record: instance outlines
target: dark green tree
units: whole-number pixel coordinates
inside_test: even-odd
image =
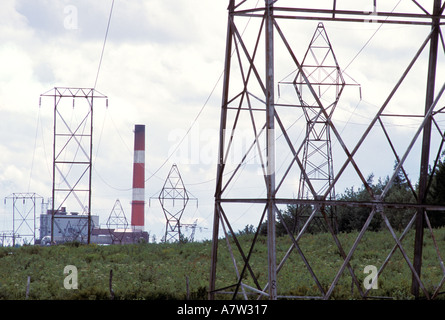
[[[349,232],[361,230],[371,211],[369,207],[357,205],[358,206],[337,206],[335,213],[337,227],[339,232]],[[282,236],[287,234],[285,226],[295,234],[300,230],[307,220],[312,210],[312,206],[304,206],[288,205],[286,209],[281,211],[281,217],[277,217],[276,232],[277,236]],[[395,178],[384,199],[385,202],[396,203],[416,203],[416,187],[412,185],[404,172],[400,169]],[[445,159],[439,161],[432,175],[432,179],[428,197],[428,203],[438,205],[445,205]],[[405,228],[415,212],[414,209],[405,209],[385,208],[385,214],[394,229],[401,231]],[[346,188],[343,194],[337,195],[337,200],[360,203],[361,202],[373,200],[368,190],[363,184],[360,188],[356,189],[354,187]],[[379,178],[375,184],[374,179],[374,175],[370,174],[367,179],[367,183],[375,196],[381,194],[389,182],[390,178],[386,177],[385,179]],[[324,232],[328,231],[323,217],[319,213],[311,222],[306,231],[310,233]],[[427,213],[433,227],[438,227],[445,226],[445,211],[432,211]],[[379,214],[375,214],[368,228],[369,231],[379,231],[386,228],[382,218]],[[260,234],[267,235],[266,221],[261,225]],[[398,165],[396,161],[394,168]]]
[[[404,172],[400,169],[397,174],[385,198],[385,202],[400,203],[415,203],[416,199],[414,187],[411,186]],[[390,223],[394,229],[401,231],[405,228],[414,214],[416,209],[390,209],[385,209],[385,213]],[[385,187],[389,182],[389,176],[385,183]],[[394,170],[398,163],[396,162],[394,165]]]
[[[431,186],[429,190],[428,201],[430,204],[439,205],[445,205],[445,160],[439,160],[433,175]],[[432,211],[428,213],[429,219],[431,223],[432,227],[440,227],[445,225],[445,211]]]
[[[348,232],[355,230],[360,230],[363,226],[370,213],[370,208],[357,206],[359,207],[340,207],[338,210],[338,217],[339,231]],[[416,199],[414,195],[415,191],[411,186],[403,171],[399,170],[383,200],[386,202],[399,203],[414,203]],[[385,208],[385,214],[393,228],[400,231],[404,229],[415,212],[411,209],[397,209]],[[363,186],[356,191],[352,188],[346,190],[338,199],[348,201],[369,201],[373,199],[366,188]],[[390,180],[389,176],[384,179],[379,178],[375,184],[372,173],[368,178],[367,182],[374,195],[382,194]],[[385,228],[383,218],[378,214],[373,217],[368,230],[373,231],[379,231],[383,228]],[[394,166],[396,169],[397,162]]]
[[[371,211],[370,207],[360,206],[356,206],[352,207],[348,206],[339,206],[337,209],[337,214],[338,228],[340,232],[360,231],[368,218]],[[363,186],[357,190],[352,187],[345,190],[346,191],[337,198],[342,201],[359,202],[370,201],[372,198],[368,190]],[[380,194],[384,186],[380,178],[377,184],[373,184],[374,175],[372,174],[368,176],[367,183],[374,194]],[[382,220],[379,215],[375,215],[370,224],[368,230],[375,231],[380,231]]]

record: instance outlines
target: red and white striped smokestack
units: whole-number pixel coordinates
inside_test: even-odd
[[[134,155],[133,174],[133,184],[132,203],[131,224],[133,229],[137,229],[142,230],[144,226],[145,185],[145,125],[135,125]]]

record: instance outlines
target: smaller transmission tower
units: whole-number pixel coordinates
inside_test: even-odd
[[[190,228],[192,230],[189,238],[187,239],[191,242],[195,241],[194,240],[195,231],[197,226],[197,219],[195,219],[195,221],[191,224],[182,224],[181,227],[185,227],[186,230]]]
[[[190,228],[191,229],[191,233],[189,237],[188,236],[188,241],[193,242],[194,242],[194,238],[196,231],[197,227],[201,232],[203,228],[204,229],[208,229],[204,227],[198,227],[198,218],[197,220],[196,218],[192,224],[181,224],[181,227],[185,227],[186,229],[186,230]]]
[[[335,177],[334,172],[330,122],[337,105],[347,84],[343,73],[338,62],[324,25],[320,22],[317,26],[299,69],[292,83],[302,107],[306,122],[306,129],[304,143],[299,155],[303,168],[300,174],[298,199],[318,199],[325,196],[328,200],[335,200],[335,190],[333,183]],[[304,218],[304,206],[300,206],[296,212],[296,219],[294,227],[298,230],[298,226],[304,222],[299,219]],[[332,207],[322,208],[330,213],[331,223],[335,226],[335,214]],[[321,225],[320,221],[315,220]]]
[[[166,219],[165,242],[179,242],[181,238],[181,225],[180,221],[189,200],[198,200],[195,198],[190,197],[186,189],[179,171],[177,165],[173,164],[158,198],[162,207]]]
[[[36,205],[38,200],[42,200],[43,204],[43,198],[35,193],[14,193],[9,196],[5,198],[5,205],[7,200],[12,200],[13,225],[12,240],[12,245],[15,246],[16,242],[16,238],[21,238],[25,241],[29,241],[33,244],[35,243],[36,235],[35,236],[36,228]]]
[[[4,232],[0,232],[0,246],[3,247],[12,245],[12,240],[14,239],[14,235],[13,231],[2,231]]]
[[[323,23],[319,23],[316,29],[302,62],[301,69],[297,73],[293,83],[302,107],[306,121],[306,136],[302,156],[302,162],[305,170],[301,173],[299,191],[299,198],[315,198],[323,194],[330,189],[328,199],[335,199],[335,189],[331,186],[334,179],[333,161],[331,143],[331,134],[330,121],[346,84],[342,71],[339,65]],[[303,77],[303,71],[309,81],[308,84]],[[316,100],[311,90],[316,89]]]
[[[112,243],[117,243],[115,242],[122,243],[125,233],[128,227],[128,222],[126,218],[125,214],[119,199],[117,199],[110,214],[106,224],[109,231],[112,239]]]

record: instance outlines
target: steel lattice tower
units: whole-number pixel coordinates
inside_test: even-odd
[[[127,220],[123,209],[119,199],[117,199],[114,205],[107,221],[106,225],[109,230],[110,235],[113,243],[117,242],[122,243],[124,236],[129,224]]]
[[[12,234],[12,245],[15,246],[16,242],[16,238],[23,238],[24,244],[27,243],[24,241],[30,241],[29,243],[35,244],[36,236],[36,223],[37,201],[40,199],[43,205],[43,197],[35,193],[14,193],[5,198],[5,204],[8,199],[12,200],[13,229]]]
[[[298,199],[315,199],[324,195],[326,190],[330,190],[327,197],[330,201],[335,199],[334,172],[330,122],[336,107],[347,84],[343,72],[340,67],[323,23],[319,22],[301,64],[301,71],[297,69],[293,82],[279,81],[283,85],[287,84],[292,85],[295,89],[303,111],[306,122],[305,141],[303,147],[299,153],[303,168],[300,174],[298,193]],[[294,229],[298,231],[304,206],[296,211]],[[334,207],[328,207],[324,209],[329,211],[331,222],[335,221]],[[323,102],[321,107],[311,94],[312,87],[316,92],[319,102]],[[305,82],[305,75],[310,82],[311,88]],[[320,112],[320,108],[324,109],[324,112]]]
[[[300,179],[298,195],[300,199],[306,198],[314,193],[318,196],[323,194],[330,186],[334,178],[333,161],[331,143],[331,136],[329,122],[335,109],[345,86],[345,81],[323,24],[321,22],[317,27],[301,65],[303,72],[298,71],[293,83],[303,109],[306,122],[306,138],[301,157],[304,170],[301,174]],[[326,111],[322,115],[319,111],[320,107],[314,100],[304,81],[303,71],[308,78],[312,86],[316,90],[318,99],[323,100],[322,108]],[[335,199],[335,190],[333,187],[329,194],[329,199]],[[310,190],[309,185],[306,181],[310,181],[315,190]],[[305,178],[304,172],[308,175]]]
[[[166,225],[164,241],[167,242],[179,242],[181,239],[181,219],[189,200],[197,200],[190,196],[185,187],[182,177],[176,164],[173,164],[171,168],[161,191],[158,197],[166,219]]]
[[[94,103],[98,100],[104,100],[108,106],[108,97],[91,88],[80,88],[56,87],[40,95],[40,105],[43,98],[51,98],[54,110],[53,122],[54,126],[53,137],[53,162],[52,203],[51,242],[54,242],[54,216],[64,208],[68,207],[73,212],[88,216],[87,226],[79,226],[79,228],[88,230],[86,242],[90,244],[90,237],[92,228],[91,207],[92,160],[93,138],[93,119]]]
[[[374,218],[380,217],[386,230],[394,241],[392,249],[378,271],[379,276],[396,253],[400,252],[413,276],[412,289],[415,297],[435,298],[445,282],[445,271],[442,267],[442,277],[432,292],[427,289],[421,272],[424,228],[434,237],[428,216],[429,212],[445,210],[445,206],[428,204],[427,197],[432,175],[436,169],[445,139],[439,120],[444,110],[441,106],[445,85],[436,84],[439,51],[445,51],[441,29],[444,22],[444,5],[441,0],[431,0],[428,8],[415,1],[405,1],[403,6],[380,10],[375,0],[373,13],[356,7],[349,8],[339,1],[325,1],[316,8],[305,6],[295,7],[295,0],[266,0],[262,2],[243,0],[229,0],[227,33],[219,135],[219,151],[216,178],[212,255],[209,290],[209,298],[214,299],[216,294],[231,294],[234,299],[240,294],[245,297],[276,299],[280,297],[280,271],[297,260],[302,261],[304,268],[293,272],[309,272],[319,296],[286,296],[286,298],[303,298],[330,299],[344,272],[350,278],[360,297],[370,297],[370,288],[364,290],[358,276],[363,270],[353,269],[352,258]],[[328,73],[334,81],[334,98],[324,101],[318,89],[323,90],[323,85],[311,80],[311,72],[295,53],[302,43],[293,40],[297,29],[290,25],[299,21],[329,21],[333,23],[370,23],[418,26],[428,30],[412,59],[404,64],[405,68],[363,133],[357,134],[357,139],[351,142],[343,137],[332,114],[344,83],[335,69]],[[342,258],[335,275],[327,283],[319,275],[316,262],[308,260],[300,241],[315,217],[320,215],[325,219],[335,248]],[[309,136],[323,132],[323,128],[329,128],[329,136],[338,143],[340,155],[335,175],[324,187],[316,188],[309,164],[304,165],[303,150]],[[367,217],[351,247],[346,247],[340,240],[326,216],[325,206],[364,207],[367,211]],[[381,194],[375,194],[366,178],[358,155],[372,154],[372,150],[363,150],[374,132],[381,137],[378,153],[387,152],[394,160],[383,164],[391,174]],[[427,89],[418,87],[418,94],[425,97],[425,107],[412,112],[395,108],[398,112],[392,112],[394,98],[402,88],[414,66],[423,65]],[[340,201],[331,198],[333,190],[346,176],[352,173],[364,186],[372,201]],[[385,122],[390,117],[421,119],[417,129],[404,137],[405,145],[396,146]],[[283,219],[282,208],[289,205],[306,205],[312,208],[308,219],[296,236]],[[225,236],[234,272],[234,280],[218,278],[217,266],[219,254],[220,232]],[[296,69],[299,76],[294,79],[296,94],[291,102],[277,102],[277,77],[288,74]],[[390,189],[401,173],[407,181],[415,201],[388,202],[386,198]],[[260,254],[254,248],[258,240],[260,227],[267,225],[267,255],[261,256],[268,269],[267,276],[263,276],[252,262],[252,256]],[[251,242],[246,245],[240,242],[232,225],[241,216],[249,216],[249,221],[258,226]],[[388,218],[389,209],[410,209],[411,219],[398,236]],[[278,217],[282,222],[292,243],[284,256],[277,256],[275,226]],[[303,110],[310,125],[305,137],[298,139],[290,129],[298,111]],[[407,173],[406,163],[408,157],[414,157],[419,171],[419,187],[415,188]],[[407,254],[404,237],[411,228],[415,229],[413,260]],[[303,199],[291,196],[296,182],[302,177],[308,196]],[[426,51],[427,62],[422,65],[419,58]],[[318,40],[323,38],[323,30],[317,29]],[[258,189],[258,197],[252,196],[252,189]],[[292,155],[290,160],[282,157],[288,152]],[[440,266],[443,261],[436,245]],[[321,119],[321,129],[313,130]],[[413,147],[417,142],[421,145],[420,150]],[[322,136],[327,141],[327,129]],[[245,145],[241,151],[235,147]]]

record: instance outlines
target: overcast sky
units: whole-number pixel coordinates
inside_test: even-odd
[[[173,163],[177,164],[187,188],[199,201],[190,203],[183,217],[183,224],[199,220],[195,238],[210,239],[213,214],[213,197],[216,173],[217,147],[224,58],[228,0],[115,0],[112,18],[96,89],[109,97],[108,107],[96,106],[94,117],[93,197],[92,212],[99,215],[103,228],[117,198],[121,201],[126,217],[130,218],[134,124],[146,124],[146,179],[146,229],[160,241],[164,233],[165,219],[156,199],[159,193]],[[0,196],[6,197],[15,192],[35,192],[47,200],[51,195],[53,105],[44,102],[39,109],[39,95],[55,87],[94,87],[112,0],[2,0],[0,7],[0,106]],[[357,140],[381,105],[428,33],[428,28],[396,25],[380,26],[372,23],[338,24],[326,22],[326,27],[341,67],[347,67],[348,80],[362,84],[362,101],[358,96],[358,89],[351,89],[345,102],[339,105],[334,118],[349,148],[353,148]],[[424,109],[424,94],[426,53],[415,69],[402,94],[396,96],[392,111],[417,112]],[[394,164],[394,156],[379,155],[381,162],[368,161],[383,151],[382,136],[381,130],[368,140],[356,157],[365,175],[372,173],[378,178],[389,174]],[[297,58],[302,58],[318,22],[296,21],[291,34],[294,43],[298,43],[296,50]],[[407,144],[406,133],[415,131],[419,119],[387,119],[393,139],[400,142],[400,153]],[[0,209],[0,231],[12,230],[11,203],[7,201]],[[415,12],[420,12],[410,0],[385,2],[388,12],[396,6]],[[345,176],[342,187],[361,186],[355,175]],[[353,1],[356,10],[370,11],[370,1]],[[236,231],[252,221],[248,216],[240,215]],[[338,166],[346,157],[338,143],[334,143],[334,151],[339,149]],[[297,194],[298,181],[294,181],[289,193]],[[414,178],[418,170],[414,160],[411,173]],[[252,190],[252,197],[260,197],[262,190]],[[429,8],[431,1],[418,1]],[[283,72],[275,77],[280,80],[287,75]],[[439,83],[443,82],[443,73],[438,72]],[[299,125],[295,130],[302,132],[305,125]],[[278,165],[281,159],[290,155],[279,155]],[[189,129],[190,133],[182,140]]]

